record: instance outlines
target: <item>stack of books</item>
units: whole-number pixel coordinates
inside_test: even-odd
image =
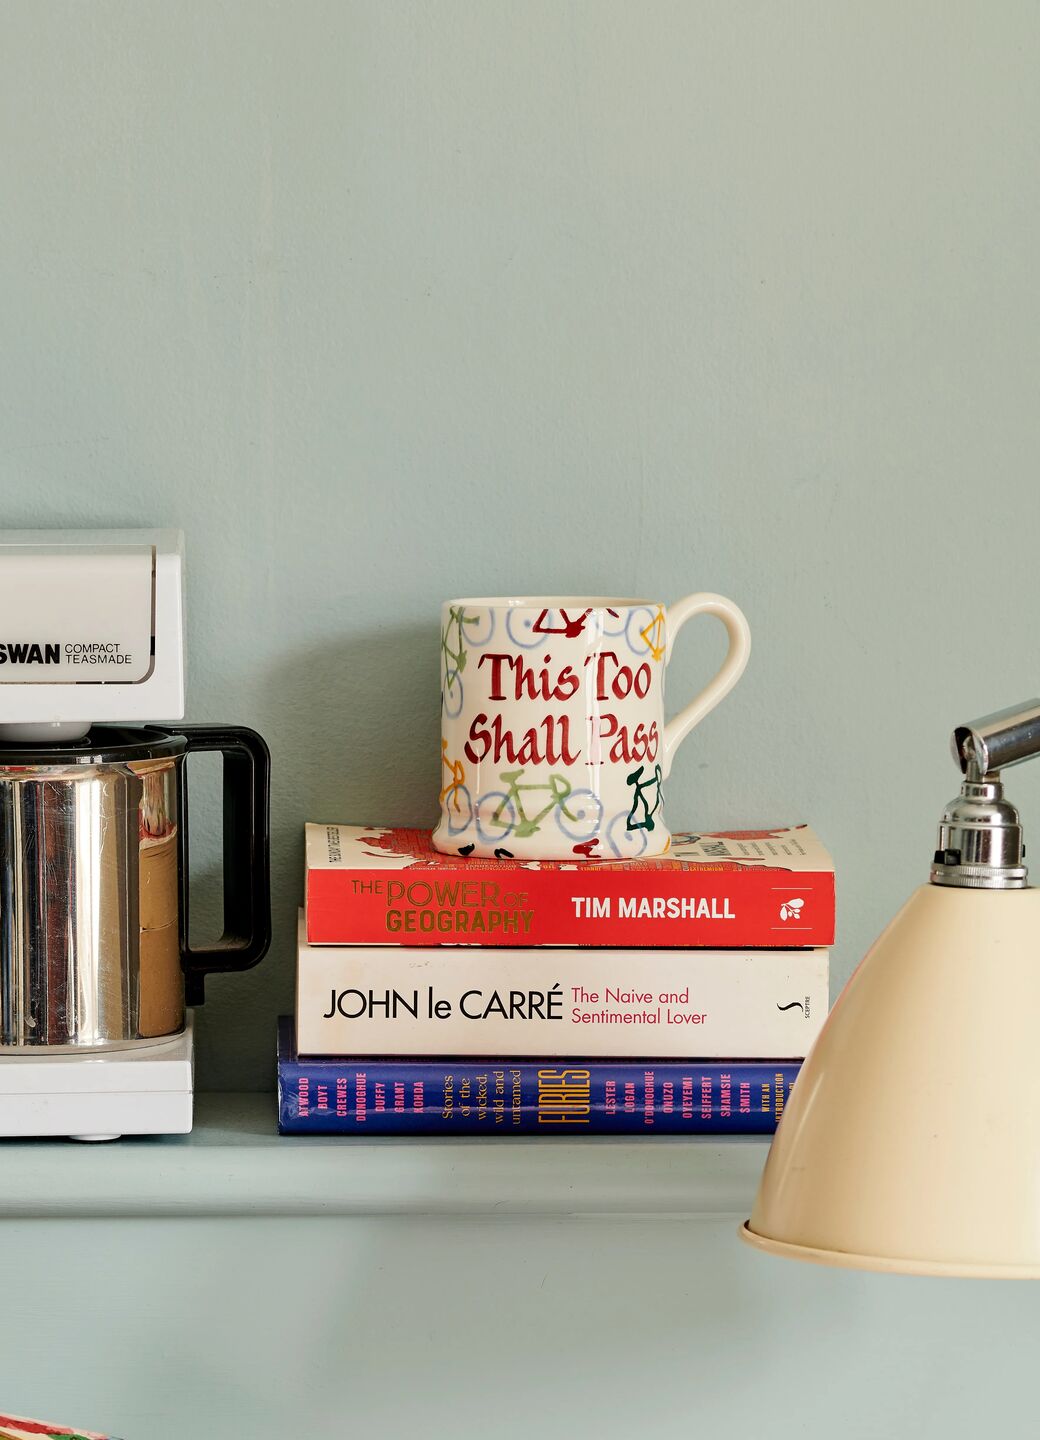
[[[283,1132],[365,1134],[768,1133],[774,1129],[798,1070],[828,1011],[828,948],[834,935],[834,873],[831,859],[809,827],[676,836],[667,856],[643,862],[580,863],[466,859],[434,851],[428,830],[308,825],[306,837],[306,895],[300,923],[295,1025],[283,1018],[279,1035],[279,1124]]]

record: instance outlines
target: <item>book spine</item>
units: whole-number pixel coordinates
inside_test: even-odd
[[[798,1063],[609,1062],[467,1061],[359,1060],[279,1060],[279,1128],[283,1133],[365,1135],[475,1134],[573,1136],[640,1134],[768,1134],[775,1128],[799,1069]]]
[[[317,947],[301,943],[297,971],[297,1040],[300,1055],[395,1055],[644,1056],[720,1058],[763,1055],[802,1059],[818,1032],[827,1012],[828,952],[824,950],[760,951],[533,949],[520,952],[461,947],[422,951],[373,947]]]
[[[311,944],[545,946],[820,947],[834,942],[834,872],[788,872],[775,868],[671,871],[602,866],[553,870],[516,867],[505,862],[493,873],[483,870],[466,879],[455,873],[418,869],[387,873],[360,869],[310,867],[306,879],[307,938]]]

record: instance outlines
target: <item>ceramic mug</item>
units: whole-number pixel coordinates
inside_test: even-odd
[[[751,633],[742,611],[729,599],[708,593],[689,596],[669,607],[650,600],[570,597],[469,599],[446,602],[441,619],[442,773],[439,822],[432,841],[439,851],[467,856],[574,861],[649,858],[666,853],[672,840],[664,821],[662,789],[679,743],[731,690],[747,666]],[[664,720],[664,675],[678,630],[696,615],[712,615],[724,622],[729,638],[728,654],[714,679],[672,720]]]

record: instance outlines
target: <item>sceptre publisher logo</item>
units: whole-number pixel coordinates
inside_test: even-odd
[[[781,1005],[778,1001],[776,1008],[781,1012],[788,1012],[792,1010],[797,1009],[801,1011],[804,1018],[808,1019],[810,1014],[810,997],[806,995],[803,1001],[792,1001]]]

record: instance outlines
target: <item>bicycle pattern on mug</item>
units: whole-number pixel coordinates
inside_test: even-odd
[[[448,618],[440,635],[441,667],[441,700],[443,712],[453,718],[460,714],[464,703],[463,673],[467,665],[469,650],[485,647],[492,638],[495,620],[494,613],[489,610],[471,613],[464,606],[453,606],[449,607]]]
[[[541,649],[554,635],[573,640],[584,633],[594,645],[604,640],[623,641],[632,655],[642,658],[649,654],[654,661],[660,661],[665,655],[665,614],[662,607],[639,606],[623,613],[609,607],[601,609],[586,606],[584,610],[543,608],[532,617],[531,613],[522,609],[509,610],[506,616],[506,631],[511,642],[524,650]]]
[[[659,662],[664,658],[666,651],[665,637],[666,619],[663,607],[643,605],[627,610],[623,616],[612,611],[604,612],[605,616],[614,615],[619,624],[615,626],[610,625],[605,618],[603,624],[603,635],[605,639],[624,641],[632,655],[642,659],[649,655],[652,661]]]
[[[636,859],[647,850],[647,831],[652,831],[662,802],[660,765],[644,777],[642,765],[628,777],[634,789],[631,810],[618,812],[603,825],[603,802],[590,789],[574,788],[565,776],[551,773],[546,780],[526,780],[523,767],[498,773],[504,789],[487,791],[474,799],[466,783],[464,762],[448,758],[446,741],[442,741],[442,771],[446,775],[439,798],[449,834],[461,839],[473,825],[482,843],[500,846],[510,838],[524,839],[539,832],[551,815],[562,834],[573,842],[573,853],[584,858]],[[596,855],[602,842],[607,853]]]
[[[554,636],[572,639],[587,632],[594,645],[604,640],[624,641],[631,653],[638,657],[650,656],[657,663],[665,656],[665,616],[662,607],[641,606],[622,614],[612,608],[575,610],[542,608],[534,617],[522,609],[510,610],[506,616],[506,629],[510,641],[522,649],[540,649]],[[464,701],[464,677],[470,650],[485,648],[492,639],[495,623],[494,611],[476,606],[472,612],[462,605],[452,605],[440,634],[442,710],[453,719],[461,713]],[[621,622],[614,629],[611,622]]]
[[[473,846],[462,843],[469,837],[500,848],[512,837],[523,841],[552,823],[572,842],[571,849],[580,859],[638,859],[649,847],[649,837],[662,823],[662,766],[642,764],[625,777],[632,790],[629,807],[605,818],[602,799],[592,789],[578,788],[563,774],[520,768],[498,772],[501,786],[477,795],[467,784],[467,769],[463,759],[449,757],[447,739],[442,740],[442,786],[439,800],[447,831],[459,844],[460,853],[472,852]],[[555,637],[572,641],[583,635],[591,651],[624,651],[644,663],[661,664],[667,655],[667,619],[663,605],[644,605],[625,607],[515,607],[505,611],[502,640],[524,651],[542,651]],[[473,651],[486,649],[493,637],[497,620],[492,609],[462,604],[450,605],[440,636],[442,710],[451,719],[463,711],[465,675]]]
[[[639,638],[643,640],[649,651],[653,662],[659,663],[665,658],[667,647],[665,637],[666,621],[663,607],[659,606],[656,613],[649,622],[638,631]]]
[[[627,784],[633,786],[632,806],[627,818],[627,830],[653,831],[655,827],[654,817],[660,809],[662,801],[662,769],[658,763],[644,780],[643,775],[645,766],[641,765],[627,776]]]
[[[486,793],[477,800],[474,816],[478,833],[487,844],[512,836],[526,838],[538,832],[544,821],[551,813],[564,836],[576,841],[586,841],[597,832],[602,816],[602,803],[591,790],[575,789],[564,775],[550,774],[545,781],[524,781],[525,769],[501,771],[499,777],[506,789]]]
[[[473,818],[473,804],[471,795],[465,784],[466,773],[463,761],[449,759],[447,739],[442,739],[442,771],[447,770],[450,778],[442,786],[439,797],[450,835],[460,835],[467,829]]]

